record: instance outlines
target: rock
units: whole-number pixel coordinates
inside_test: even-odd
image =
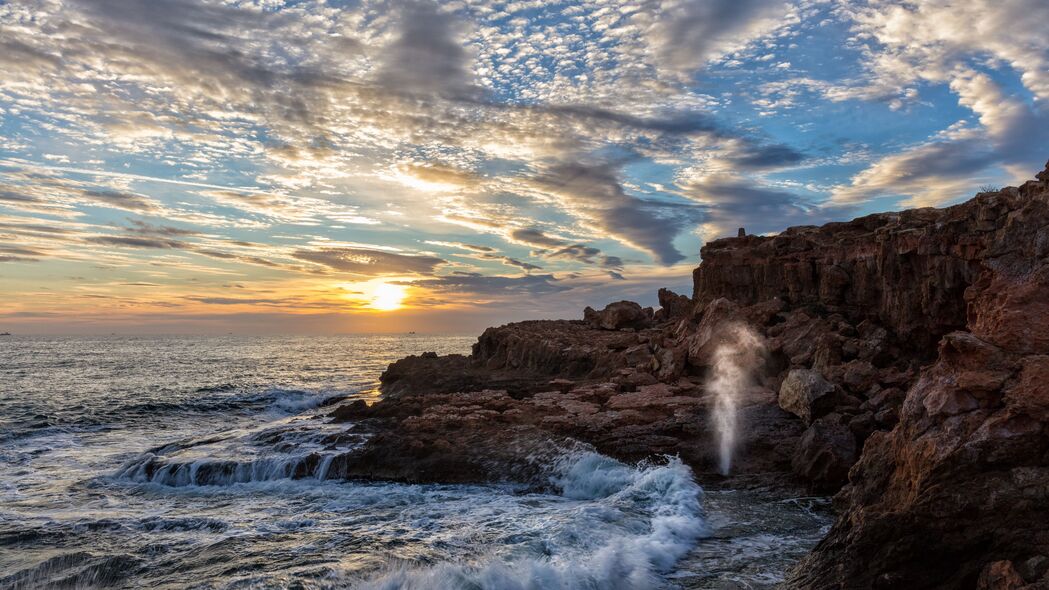
[[[886,583],[903,588],[1031,588],[1049,585],[1044,571],[1026,567],[1029,559],[1049,555],[1049,532],[1044,525],[1049,498],[1049,343],[1045,303],[1049,298],[1049,194],[1044,187],[1027,185],[1018,192],[985,193],[970,202],[933,213],[943,225],[935,225],[958,240],[943,254],[967,262],[965,274],[944,276],[945,281],[964,279],[968,329],[943,334],[934,363],[923,368],[906,395],[893,431],[872,433],[849,477],[851,482],[836,499],[843,510],[828,535],[793,571],[786,586],[793,588],[874,587]],[[944,313],[950,292],[930,284],[924,296],[941,300],[935,305],[921,304],[928,313]],[[893,407],[887,394],[873,396],[868,403]],[[968,230],[981,220],[994,222],[975,235]],[[927,330],[934,326],[918,321]]]
[[[687,358],[687,349],[681,345],[676,347],[659,349],[656,354],[657,369],[656,375],[660,381],[669,382],[681,377],[685,374]]]
[[[876,373],[876,369],[870,362],[859,359],[847,362],[844,367],[843,381],[847,388],[854,393],[863,394],[870,390],[871,386],[875,384]]]
[[[660,288],[658,292],[658,300],[660,305],[659,318],[662,321],[676,320],[690,317],[692,313],[693,304],[691,300],[688,296],[676,294],[668,289]]]
[[[613,382],[620,386],[620,389],[624,391],[633,391],[641,386],[654,384],[659,382],[658,378],[650,373],[633,369],[622,369],[620,374],[613,378]]]
[[[370,415],[369,410],[369,405],[363,400],[356,400],[353,402],[337,407],[331,414],[336,420],[341,422],[366,418]]]
[[[651,323],[652,319],[651,314],[646,312],[639,304],[629,301],[619,301],[608,305],[601,312],[588,307],[584,311],[584,319],[591,327],[606,330],[637,329],[647,328]]]
[[[856,415],[849,421],[848,426],[857,441],[859,447],[862,447],[864,441],[876,430],[881,423],[869,410]]]
[[[561,378],[551,380],[548,385],[558,390],[562,393],[566,393],[574,386],[575,382],[571,380],[567,379],[559,379]]]
[[[1043,579],[1049,571],[1049,557],[1042,555],[1036,555],[1026,560],[1018,566],[1017,571],[1026,581],[1033,582]]]
[[[818,372],[806,369],[793,369],[787,376],[780,387],[778,401],[780,407],[786,411],[802,419],[806,424],[810,424],[816,419],[834,409],[838,402],[834,385],[825,380]]]
[[[486,329],[473,348],[472,365],[497,376],[503,373],[525,376],[555,376],[574,379],[589,378],[607,378],[626,365],[622,352],[638,344],[638,336],[624,333],[593,328],[584,322],[560,321],[527,321]]]
[[[1026,586],[1025,581],[1015,569],[1012,562],[1003,560],[988,564],[978,578],[976,586],[977,590],[1017,590]]]
[[[647,344],[640,344],[625,350],[623,354],[626,362],[629,366],[638,367],[646,367],[651,368],[653,361],[653,356]]]
[[[855,461],[857,453],[856,440],[850,427],[843,423],[843,417],[835,414],[831,414],[815,421],[802,435],[792,460],[792,465],[794,472],[821,490],[836,490],[846,482],[849,470]]]
[[[828,332],[820,335],[817,341],[813,356],[812,366],[815,370],[823,372],[830,371],[836,366],[842,364],[843,356],[843,351],[842,338],[836,334]]]
[[[687,361],[690,366],[699,369],[709,367],[715,351],[731,337],[730,331],[733,326],[743,322],[738,306],[726,299],[717,299],[705,307],[701,321],[693,334],[688,337],[687,344]]]
[[[775,236],[720,239],[705,243],[701,251],[703,264],[695,270],[693,300],[700,306],[722,297],[743,306],[778,297],[798,308],[812,306],[842,313],[854,324],[866,319],[875,320],[915,347],[931,354],[937,340],[947,332],[964,327],[966,320],[965,289],[975,281],[979,264],[972,251],[960,251],[956,245],[987,240],[968,220],[974,219],[982,204],[973,202],[941,210],[927,209],[870,215],[847,222],[827,224],[821,227],[793,227]],[[994,208],[994,224],[1002,223],[1009,208]]]

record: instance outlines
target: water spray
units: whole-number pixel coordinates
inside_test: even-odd
[[[731,469],[732,460],[738,443],[739,425],[738,409],[742,393],[752,385],[754,372],[763,362],[765,346],[762,337],[744,324],[730,324],[722,327],[722,340],[713,354],[712,372],[706,386],[714,398],[713,421],[718,440],[719,454],[719,470],[722,475],[728,475]]]

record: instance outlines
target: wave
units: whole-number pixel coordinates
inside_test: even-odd
[[[445,563],[423,568],[402,567],[390,570],[369,580],[352,583],[353,587],[363,590],[410,590],[431,588],[485,590],[553,590],[584,589],[621,590],[658,587],[664,584],[661,574],[666,573],[707,533],[702,507],[702,490],[694,481],[691,470],[675,457],[663,465],[642,464],[634,468],[591,451],[560,459],[555,465],[551,481],[566,499],[586,501],[586,510],[594,519],[580,519],[573,534],[577,542],[569,544],[545,543],[540,555],[507,560],[495,558],[473,563]]]
[[[115,585],[128,577],[141,567],[141,561],[129,555],[111,555],[97,556],[91,553],[81,551],[56,556],[34,566],[4,577],[0,577],[0,587],[16,590],[36,588],[91,588]]]
[[[148,401],[113,405],[102,411],[79,413],[83,406],[64,407],[61,413],[27,413],[20,417],[16,416],[0,430],[0,442],[44,435],[54,432],[104,431],[119,428],[123,425],[149,422],[179,414],[196,416],[218,414],[267,412],[277,416],[289,416],[332,405],[346,399],[353,392],[315,391],[274,387],[232,394],[238,387],[226,384],[220,386],[200,388],[193,392],[202,395],[175,401]]]
[[[269,387],[264,389],[219,397],[190,398],[182,401],[174,402],[165,401],[137,403],[118,407],[113,410],[115,414],[123,416],[150,415],[175,412],[206,413],[244,409],[260,409],[292,414],[333,404],[346,398],[349,393],[334,393],[330,391],[315,391],[274,387]],[[239,388],[224,385],[215,387],[197,389],[197,393],[225,393]]]
[[[196,486],[227,486],[244,483],[273,481],[287,479],[314,479],[322,481],[327,480],[333,460],[341,453],[323,453],[313,452],[302,456],[264,457],[249,461],[202,459],[186,462],[170,462],[161,456],[148,453],[126,465],[117,473],[117,478],[139,483],[149,483],[173,487]]]

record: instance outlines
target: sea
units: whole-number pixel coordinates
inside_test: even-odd
[[[758,488],[700,487],[689,468],[673,456],[635,466],[581,448],[549,462],[548,485],[425,485],[328,479],[329,458],[364,442],[352,424],[331,424],[325,415],[340,401],[378,399],[378,375],[392,360],[421,352],[468,353],[474,337],[409,335],[330,336],[210,336],[0,337],[0,588],[160,588],[229,589],[252,588],[497,589],[770,588],[825,534],[831,519],[827,498],[788,495]]]

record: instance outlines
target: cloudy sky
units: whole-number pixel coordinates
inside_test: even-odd
[[[694,0],[296,2],[279,0],[15,0],[0,3],[0,329],[22,332],[475,332],[485,326],[528,317],[578,317],[581,307],[629,297],[651,305],[659,285],[688,293],[702,243],[745,227],[754,234],[892,209],[951,204],[985,187],[1021,183],[1049,159],[1049,4],[1043,0],[865,1]]]

